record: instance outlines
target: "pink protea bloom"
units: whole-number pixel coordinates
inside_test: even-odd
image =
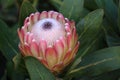
[[[41,62],[49,69],[53,72],[58,73],[64,68],[73,60],[75,56],[79,46],[78,37],[76,33],[75,23],[72,21],[70,21],[66,18],[60,13],[53,11],[48,11],[50,12],[44,11],[42,13],[36,12],[37,13],[32,13],[30,16],[25,19],[24,24],[21,29],[18,29],[18,33],[20,40],[20,42],[19,47],[23,56],[33,56],[35,57]]]

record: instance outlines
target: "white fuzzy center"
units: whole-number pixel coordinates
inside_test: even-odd
[[[38,43],[40,40],[41,39],[45,39],[46,40],[48,45],[52,45],[54,42],[54,41],[58,40],[61,36],[65,36],[65,30],[64,25],[57,21],[57,20],[50,18],[45,18],[47,19],[43,19],[34,24],[32,29],[31,32],[33,33],[34,37],[34,38]]]

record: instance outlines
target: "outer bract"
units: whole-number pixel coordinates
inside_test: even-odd
[[[19,47],[21,52],[23,56],[33,56],[35,57],[41,62],[49,69],[54,73],[58,73],[62,70],[73,60],[75,56],[79,46],[78,37],[76,33],[75,23],[72,21],[70,21],[66,18],[60,13],[53,11],[46,12],[48,11],[44,11],[40,13],[39,12],[33,13],[28,17],[25,19],[24,24],[21,29],[18,29],[18,33],[20,40]]]

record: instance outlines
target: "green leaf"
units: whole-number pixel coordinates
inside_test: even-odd
[[[80,19],[80,14],[82,13],[84,0],[64,0],[62,5],[61,6],[59,11],[66,17],[70,19],[72,19],[76,21],[78,21],[79,17]],[[69,4],[69,5],[68,6],[68,4]]]
[[[26,76],[24,72],[23,74],[20,70],[21,69],[17,69],[14,67],[14,63],[12,61],[8,61],[6,67],[7,65],[6,71],[7,69],[6,73],[7,71],[7,77],[11,80],[24,80]]]
[[[119,33],[120,31],[120,0],[119,2],[118,13],[118,23]]]
[[[84,0],[84,4],[85,8],[86,8],[90,10],[94,10],[98,8],[95,2],[95,0]]]
[[[78,65],[79,64],[81,59],[85,54],[90,53],[90,52],[93,48],[97,49],[94,47],[98,46],[94,44],[99,40],[99,39],[101,35],[102,34],[99,34],[101,30],[100,26],[102,21],[103,15],[103,10],[101,9],[97,9],[99,10],[96,10],[90,13],[81,21],[77,24],[77,27],[79,35],[79,39],[81,44],[80,45],[79,51],[78,51],[76,60],[75,61],[71,67],[70,69],[72,69]]]
[[[104,73],[100,75],[93,77],[93,79],[91,80],[118,80],[118,79],[120,75],[120,69],[119,69],[106,73]]]
[[[49,0],[51,4],[57,8],[59,11],[60,6],[62,5],[62,1],[60,0]]]
[[[22,59],[22,55],[21,54],[17,54],[13,59],[14,64],[15,68],[17,68],[21,65]]]
[[[1,0],[0,2],[3,8],[8,8],[14,5],[15,1],[14,3],[14,0]]]
[[[69,74],[73,75],[77,77],[79,74],[79,77],[84,75],[88,76],[86,75],[90,76],[94,76],[107,72],[118,69],[120,69],[120,46],[116,46],[118,47],[112,47],[103,49],[90,54],[89,54],[83,58],[81,64],[80,62],[79,68],[77,68],[71,71]]]
[[[25,57],[25,63],[30,76],[31,80],[55,80],[55,78],[51,72],[40,63],[40,61],[38,61],[38,60],[34,58],[29,56],[30,57]]]
[[[1,80],[2,80],[2,75],[4,80],[4,77],[5,79],[6,74],[5,70],[6,62],[5,58],[1,53],[0,51],[0,70],[1,68],[0,73]]]
[[[92,45],[94,45],[94,44],[98,38],[97,37],[102,35],[98,33],[101,31],[101,25],[103,18],[103,10],[101,9],[97,9],[99,10],[96,10],[90,13],[82,20],[77,24],[77,27],[79,31],[78,30],[79,35],[79,39],[81,43],[81,47],[78,54],[79,55],[83,54],[82,55],[86,54],[89,50],[91,47],[92,49]]]
[[[4,74],[1,78],[1,80],[7,80],[7,74],[5,72]]]
[[[108,21],[111,26],[112,24],[112,28],[117,32],[119,31],[117,23],[118,17],[118,12],[117,7],[113,0],[95,0],[97,5],[99,6],[97,7],[104,9],[105,15],[105,17]]]
[[[120,37],[113,36],[107,35],[106,37],[107,43],[109,47],[114,46],[120,46]]]
[[[20,11],[19,22],[19,26],[21,27],[23,25],[24,19],[32,13],[37,11],[28,0],[24,0],[21,7]]]
[[[107,46],[111,47],[114,46],[120,46],[120,37],[119,36],[111,26],[104,18],[104,24],[103,22],[104,28],[104,29],[106,40]]]
[[[14,65],[15,70],[19,73],[21,73],[25,75],[27,74],[27,69],[26,71],[25,64],[23,58],[21,54],[17,54],[13,59]]]
[[[17,44],[18,47],[18,44],[19,44],[19,37],[18,37],[17,29],[18,29],[18,24],[16,24],[10,28],[10,30],[9,30],[12,36],[13,36],[13,39],[12,40],[15,42],[15,44]],[[14,40],[13,39],[14,39]]]
[[[11,60],[17,53],[18,55],[18,44],[15,43],[14,39],[15,39],[12,34],[12,32],[11,34],[8,27],[1,19],[0,22],[0,49],[7,60]]]
[[[79,21],[85,17],[90,11],[88,9],[84,8],[81,15],[80,16],[80,20]]]

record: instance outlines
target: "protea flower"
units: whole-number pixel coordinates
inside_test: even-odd
[[[35,57],[49,69],[53,72],[59,72],[64,68],[73,60],[75,56],[79,46],[78,37],[76,33],[75,23],[72,21],[70,21],[66,18],[60,13],[53,11],[48,11],[50,12],[44,11],[40,13],[39,12],[33,13],[28,17],[25,19],[24,24],[21,29],[18,29],[18,33],[20,40],[20,42],[19,47],[21,52],[23,56],[33,56]]]

